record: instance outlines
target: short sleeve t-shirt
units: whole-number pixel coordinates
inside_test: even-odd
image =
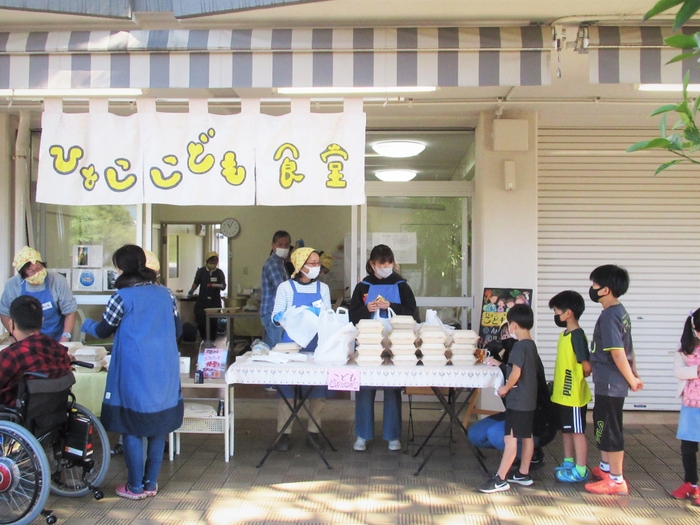
[[[627,397],[629,386],[627,381],[619,370],[612,357],[611,350],[623,350],[631,367],[633,367],[634,359],[634,353],[631,332],[631,318],[622,304],[617,304],[604,309],[601,313],[595,325],[591,346],[590,359],[592,370],[592,374],[596,395],[606,395],[612,397]]]
[[[521,375],[514,387],[510,390],[506,396],[505,403],[507,409],[523,411],[533,411],[536,409],[537,397],[537,348],[534,341],[528,339],[516,342],[510,353],[506,370],[507,373],[506,382],[512,371],[514,365],[518,366],[521,370]]]

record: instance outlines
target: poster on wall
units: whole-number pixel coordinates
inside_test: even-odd
[[[71,269],[69,268],[53,268],[52,270],[57,273],[65,277],[68,283],[71,283]]]
[[[100,245],[73,245],[72,250],[72,263],[74,268],[98,268],[102,267],[103,261],[103,247]]]
[[[99,292],[103,290],[103,280],[102,269],[77,268],[72,271],[72,290],[82,292]]]
[[[531,307],[532,297],[532,289],[518,288],[485,288],[481,305],[481,318],[479,330],[480,342],[480,347],[485,347],[489,342],[501,339],[502,334],[508,336],[507,326],[503,329],[503,325],[507,323],[506,318],[508,310],[516,304],[526,304]]]
[[[118,276],[118,272],[117,272],[116,268],[103,268],[103,291],[115,291],[116,289],[115,283]]]

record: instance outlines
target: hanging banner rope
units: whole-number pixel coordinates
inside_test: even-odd
[[[91,101],[89,114],[63,113],[61,100],[46,100],[43,114],[37,195],[37,202],[67,205],[117,205],[147,203],[179,205],[217,205],[240,206],[257,204],[281,206],[300,205],[352,205],[364,203],[364,153],[366,118],[360,104],[348,103],[344,113],[311,114],[308,100],[294,101],[291,113],[278,117],[260,114],[259,100],[243,100],[240,115],[215,115],[208,113],[206,100],[191,100],[189,113],[156,112],[154,99],[138,100],[138,113],[125,117],[110,114],[106,101]]]

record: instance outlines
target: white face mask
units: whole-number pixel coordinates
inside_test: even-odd
[[[320,267],[316,266],[317,267],[305,267],[303,268],[308,268],[308,272],[304,272],[302,269],[302,272],[306,277],[312,280],[317,278],[319,275],[320,271]]]
[[[288,248],[275,248],[275,253],[278,257],[283,259],[287,257],[289,250]]]
[[[391,265],[390,267],[376,268],[377,267],[374,268],[375,274],[377,277],[382,279],[387,278],[393,273],[393,268]]]

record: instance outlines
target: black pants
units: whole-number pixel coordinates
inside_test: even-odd
[[[684,481],[692,484],[697,486],[698,482],[697,461],[698,443],[693,441],[681,440],[681,452],[684,471]]]
[[[221,303],[220,300],[218,304],[195,305],[194,311],[199,333],[202,340],[206,340],[206,317],[205,308],[221,308]],[[217,329],[218,319],[214,318],[210,320],[210,339],[215,340],[217,333]]]

